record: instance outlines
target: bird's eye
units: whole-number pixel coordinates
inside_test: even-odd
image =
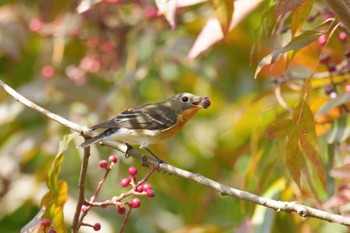
[[[190,99],[189,98],[185,96],[180,99],[184,102],[186,102]]]

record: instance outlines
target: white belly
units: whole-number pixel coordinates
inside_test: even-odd
[[[107,137],[106,139],[112,139],[116,141],[126,143],[132,145],[140,145],[141,147],[145,147],[150,144],[154,144],[158,142],[158,136],[160,132],[160,130],[141,130],[143,129],[136,130],[132,130],[124,128],[121,128],[113,134]]]

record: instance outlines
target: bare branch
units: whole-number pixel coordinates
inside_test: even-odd
[[[327,3],[331,8],[339,19],[346,27],[349,32],[350,30],[350,1],[348,0],[326,0]]]
[[[249,202],[267,207],[276,210],[277,212],[282,211],[290,213],[294,212],[303,217],[312,217],[347,226],[350,226],[350,217],[343,216],[335,214],[293,202],[287,202],[279,201],[263,197],[244,191],[227,186],[210,179],[199,174],[195,174],[190,172],[164,163],[159,164],[160,169],[171,175],[176,175],[195,182],[215,190],[221,194],[238,198]],[[87,127],[79,125],[48,111],[30,101],[15,91],[0,80],[0,86],[18,101],[35,110],[71,129],[80,133],[85,137],[89,137],[95,135]],[[143,163],[157,166],[158,161],[131,148],[127,153],[131,156],[142,161]],[[110,141],[107,141],[103,144],[120,151],[125,151],[125,149],[121,147],[119,143]]]

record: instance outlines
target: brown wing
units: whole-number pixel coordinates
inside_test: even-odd
[[[149,105],[144,105],[134,108],[125,111],[120,114],[114,118],[102,123],[92,126],[91,129],[108,128],[118,128],[141,129],[165,129],[170,127],[176,123],[177,117],[176,113],[170,108],[164,105],[158,104],[157,105],[151,104],[147,104]]]

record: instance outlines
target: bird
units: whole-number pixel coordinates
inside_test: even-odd
[[[140,149],[145,149],[151,153],[156,159],[160,160],[148,147],[149,145],[158,143],[167,139],[175,135],[184,125],[188,121],[201,109],[207,109],[211,104],[211,103],[208,97],[202,97],[189,93],[179,93],[163,101],[159,102],[145,104],[125,110],[112,119],[103,122],[90,127],[91,130],[106,129],[96,136],[86,140],[78,146],[84,148],[104,140],[111,140],[124,143],[129,147],[132,145],[139,145]]]

